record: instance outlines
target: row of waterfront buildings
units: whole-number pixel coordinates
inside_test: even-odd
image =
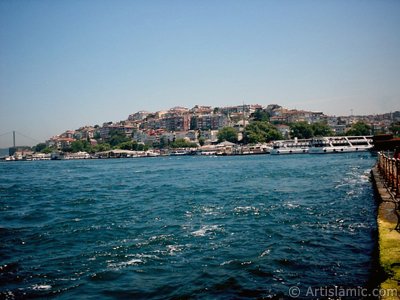
[[[362,121],[370,125],[374,132],[385,133],[393,122],[400,121],[400,113],[364,116],[328,116],[320,112],[289,109],[273,104],[265,107],[256,104],[254,105],[242,105],[226,107],[196,106],[190,109],[182,107],[175,107],[165,111],[152,112],[140,111],[132,114],[125,120],[117,122],[108,122],[101,125],[85,126],[75,130],[68,130],[61,134],[53,137],[46,141],[47,146],[62,149],[70,146],[73,141],[80,140],[90,141],[92,145],[102,141],[107,142],[112,133],[119,132],[137,142],[152,145],[163,140],[167,142],[179,139],[186,139],[197,143],[201,137],[207,145],[216,142],[218,130],[224,127],[232,127],[237,130],[239,141],[244,127],[251,121],[253,114],[258,110],[268,113],[270,121],[285,138],[291,138],[289,124],[297,122],[305,122],[311,124],[318,122],[325,122],[337,134],[345,134],[352,124]]]

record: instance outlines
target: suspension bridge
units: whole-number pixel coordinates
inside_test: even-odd
[[[28,147],[27,144],[21,144],[17,144],[17,139],[19,140],[23,140],[24,142],[25,143],[29,142],[29,144],[33,144],[31,143],[37,144],[41,142],[27,135],[20,132],[14,130],[14,131],[7,132],[0,134],[0,143],[2,146],[1,148],[9,149],[9,155],[13,155],[13,154],[17,148],[22,147]]]

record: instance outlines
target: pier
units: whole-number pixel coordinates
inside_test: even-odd
[[[377,164],[372,170],[372,179],[379,203],[377,221],[378,225],[379,245],[379,262],[383,272],[384,276],[381,281],[380,286],[381,290],[392,291],[397,289],[397,293],[386,293],[386,296],[379,297],[382,299],[399,299],[400,293],[400,220],[399,216],[400,202],[400,159],[395,159],[389,152],[385,153],[379,151]]]

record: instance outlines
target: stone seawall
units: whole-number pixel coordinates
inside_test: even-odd
[[[379,299],[400,299],[400,232],[395,229],[398,224],[398,216],[396,212],[396,199],[389,189],[386,186],[384,179],[380,174],[376,166],[371,170],[373,183],[379,202],[377,220],[378,225],[379,245],[379,262],[381,267],[385,274],[385,277],[380,284],[382,295]],[[397,293],[393,290],[397,289]]]

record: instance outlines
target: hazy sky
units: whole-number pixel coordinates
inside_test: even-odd
[[[139,110],[155,111],[179,105],[189,107],[199,104],[216,106],[237,105],[245,102],[265,105],[276,103],[289,108],[315,110],[334,115],[362,114],[382,113],[400,109],[400,1],[392,0],[279,1],[257,0],[226,1],[222,0],[102,1],[97,0],[45,1],[1,0],[0,4],[0,147],[10,146],[11,135],[1,136],[5,132],[16,130],[41,142],[68,129],[126,119],[129,114]],[[18,144],[35,144],[33,140],[20,139]]]

